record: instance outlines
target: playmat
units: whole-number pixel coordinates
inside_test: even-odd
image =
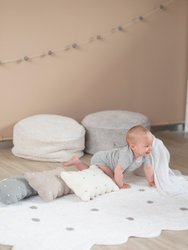
[[[57,199],[51,202],[43,202],[39,196],[32,197],[11,205],[6,205],[0,204],[0,244],[14,245],[13,250],[50,250],[54,249],[59,250],[88,250],[95,244],[118,244],[126,242],[130,236],[145,237],[152,237],[159,236],[162,230],[181,230],[188,229],[188,198],[187,194],[175,196],[167,196],[159,194],[156,188],[148,187],[145,178],[140,176],[130,175],[127,180],[128,183],[132,183],[130,189],[123,189],[110,193],[99,196],[87,202],[82,201],[74,194],[70,194]]]

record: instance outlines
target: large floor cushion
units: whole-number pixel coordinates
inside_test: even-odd
[[[141,125],[145,127],[150,128],[150,123],[148,118],[144,115],[140,113],[133,112],[121,110],[111,110],[107,111],[103,111],[89,114],[80,123],[85,127],[86,131],[86,139],[85,152],[90,154],[94,154],[96,152],[103,150],[107,150],[126,145],[125,136],[129,128],[130,128],[136,125]]]
[[[83,126],[73,119],[68,117],[57,115],[50,115],[43,114],[31,116],[21,120],[15,124],[13,131],[13,144],[12,153],[19,157],[42,161],[60,162],[68,160],[74,155],[81,157],[85,146],[85,129]]]

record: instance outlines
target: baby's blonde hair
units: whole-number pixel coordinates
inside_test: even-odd
[[[137,140],[139,138],[143,136],[145,136],[149,133],[151,133],[150,130],[140,125],[136,125],[138,126],[131,127],[128,131],[126,136],[126,140],[129,146],[131,143],[135,143]]]

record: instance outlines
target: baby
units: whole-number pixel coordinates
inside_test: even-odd
[[[124,183],[124,178],[127,172],[133,171],[137,169],[143,165],[144,172],[149,185],[150,186],[155,186],[154,179],[154,170],[151,164],[151,159],[150,154],[152,150],[153,134],[146,128],[139,125],[133,127],[128,130],[126,137],[127,146],[120,148],[110,150],[106,151],[100,151],[94,154],[91,159],[91,165],[96,165],[106,174],[112,178],[119,188],[129,188],[131,185]],[[73,156],[69,161],[64,162],[64,166],[75,165],[78,170],[82,170],[87,168],[90,166],[82,162],[81,162],[77,156]]]

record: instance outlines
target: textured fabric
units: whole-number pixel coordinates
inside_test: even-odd
[[[14,146],[12,149],[12,153],[17,156],[29,159],[44,161],[60,162],[68,160],[74,155],[81,157],[85,146],[85,130],[83,126],[73,119],[68,117],[56,115],[47,115],[43,114],[29,117],[19,121],[14,127],[13,132],[13,142]]]
[[[45,201],[51,201],[61,196],[66,195],[73,192],[71,190],[66,184],[60,177],[60,173],[65,170],[63,169],[65,168],[55,168],[57,169],[43,171],[41,172],[28,172],[24,174],[25,177],[29,183],[38,193],[41,198]]]
[[[147,166],[151,165],[151,160],[149,156],[145,156],[141,157],[140,158],[135,160],[134,157],[132,150],[127,146],[124,147],[119,149],[114,149],[106,151],[101,151],[94,154],[91,158],[91,164],[98,165],[105,165],[114,170],[117,164],[120,164],[124,170],[124,171],[128,172],[133,171],[140,167],[142,165],[144,166],[149,165]]]
[[[107,111],[103,111],[89,114],[80,122],[85,127],[86,131],[86,135],[85,150],[86,153],[93,154],[99,151],[107,150],[115,148],[126,145],[125,138],[127,132],[130,127],[137,125],[141,125],[145,127],[150,128],[150,123],[148,118],[144,115],[140,113],[133,112],[122,110],[111,110]]]
[[[61,172],[61,177],[65,182],[74,192],[82,201],[88,201],[100,195],[111,192],[119,190],[118,186],[114,183],[114,181],[100,170],[97,166],[93,165],[87,169],[80,171],[67,171]]]
[[[157,188],[160,193],[166,195],[176,195],[188,193],[188,181],[180,174],[175,171],[171,170],[169,165],[170,159],[170,155],[167,149],[161,140],[154,137],[151,156],[152,158],[152,164],[154,167],[154,177]]]
[[[131,184],[131,188],[127,189],[121,189],[118,191],[99,196],[88,202],[83,202],[74,194],[64,196],[49,203],[44,202],[37,196],[24,200],[10,206],[0,205],[0,244],[13,245],[15,250],[90,250],[93,244],[120,244],[126,242],[129,237],[140,237],[149,238],[159,236],[162,230],[184,230],[188,229],[188,196],[184,195],[173,197],[165,197],[160,195],[155,188],[148,187],[145,178],[137,176],[127,176],[126,180]],[[171,245],[169,249],[174,249]]]
[[[28,182],[24,177],[20,176],[16,177],[14,177],[5,179],[1,181],[0,182],[0,202],[1,202],[8,205],[9,204],[15,203],[25,198],[29,197],[33,195],[37,195],[37,192],[30,186]]]

